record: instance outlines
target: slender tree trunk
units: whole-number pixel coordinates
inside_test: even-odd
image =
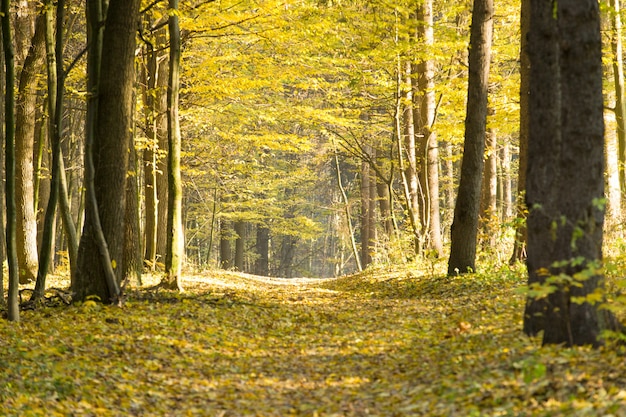
[[[413,67],[408,60],[405,64],[404,75],[405,90],[404,97],[405,104],[403,109],[404,139],[404,148],[406,152],[406,159],[407,163],[404,174],[407,180],[409,197],[407,203],[409,208],[408,213],[411,218],[411,224],[414,225],[415,243],[415,254],[421,253],[423,244],[422,239],[422,235],[419,229],[420,219],[419,215],[420,211],[419,196],[418,156],[417,151],[418,147],[416,139],[415,122],[413,83]]]
[[[513,199],[511,176],[511,166],[510,145],[508,140],[505,140],[502,145],[500,152],[500,161],[502,184],[501,190],[502,208],[502,214],[501,218],[503,222],[507,222],[511,220],[513,213]]]
[[[419,108],[419,115],[417,122],[421,145],[422,154],[417,158],[422,162],[420,171],[423,178],[423,190],[425,204],[423,221],[427,218],[426,226],[429,239],[429,247],[440,257],[443,253],[443,246],[441,232],[441,223],[439,201],[439,160],[437,134],[434,130],[436,112],[435,85],[435,63],[433,59],[426,59],[418,64],[417,69],[418,89],[419,93],[417,100]],[[432,0],[424,0],[417,8],[417,41],[427,49],[434,45],[433,15],[433,7]]]
[[[147,43],[146,60],[143,73],[144,83],[143,95],[145,114],[146,134],[148,141],[143,153],[144,170],[145,222],[144,232],[145,242],[145,251],[144,258],[153,271],[156,269],[157,257],[157,232],[158,202],[156,180],[157,171],[156,167],[157,151],[158,153],[156,120],[158,111],[155,102],[155,95],[158,94],[156,87],[158,60],[154,45]]]
[[[371,256],[369,244],[370,242],[370,193],[370,167],[368,161],[363,161],[361,164],[361,214],[360,218],[361,222],[361,250],[360,255],[362,268],[366,268],[371,262]]]
[[[499,219],[497,215],[497,140],[496,131],[492,128],[487,131],[486,138],[486,162],[484,170],[482,187],[481,210],[481,218],[482,230],[485,236],[485,245],[492,248],[495,246],[496,242]]]
[[[341,179],[341,172],[338,155],[337,151],[335,146],[335,155],[334,155],[337,177],[337,182],[341,195],[344,207],[344,212],[345,212],[352,252],[355,259],[356,265],[359,272],[363,270],[363,268],[357,247],[354,230],[351,217],[349,200]]]
[[[493,20],[493,0],[474,0],[470,38],[467,114],[465,124],[465,139],[460,181],[451,230],[451,246],[448,267],[448,274],[464,273],[475,270],[476,244],[478,221],[485,141],[487,110],[487,99],[488,77],[490,64]]]
[[[6,225],[6,244],[9,274],[8,303],[8,321],[19,321],[20,317],[19,308],[19,296],[18,292],[19,282],[19,273],[16,244],[16,210],[15,173],[15,98],[14,94],[15,76],[15,61],[10,16],[10,0],[0,0],[0,21],[2,25],[2,36],[5,64],[5,153],[6,183],[5,187],[6,211],[7,220]]]
[[[626,111],[626,103],[624,99],[625,90],[624,81],[622,34],[621,11],[620,0],[609,0],[611,31],[611,48],[613,53],[612,60],[616,99],[615,108],[615,113],[617,125],[619,176],[621,192],[626,194],[626,129],[625,125]]]
[[[515,203],[517,214],[515,237],[513,251],[509,262],[511,265],[515,263],[526,259],[526,247],[527,235],[525,198],[528,157],[529,117],[530,81],[530,61],[528,44],[528,40],[530,25],[530,5],[531,0],[521,0],[521,37],[520,60],[520,122],[519,145],[519,160],[517,188],[517,192]]]
[[[606,183],[607,209],[606,213],[608,229],[613,226],[618,226],[621,222],[621,191],[619,173],[618,146],[617,141],[616,125],[613,112],[605,112],[605,154],[606,176]]]
[[[44,47],[46,22],[45,15],[41,14],[37,18],[35,34],[33,38],[20,75],[15,119],[16,167],[17,227],[17,241],[18,259],[20,274],[20,284],[36,280],[38,263],[37,248],[37,223],[35,209],[34,180],[34,167],[33,163],[37,101],[38,78],[44,59]]]
[[[181,277],[184,252],[184,240],[182,216],[182,183],[180,163],[181,153],[181,135],[178,110],[180,83],[180,50],[181,46],[178,16],[178,0],[169,0],[169,9],[174,12],[170,14],[168,24],[170,36],[170,47],[169,74],[167,102],[168,144],[168,178],[167,247],[165,261],[165,266],[167,275],[165,284],[169,287],[182,291]]]
[[[45,43],[48,83],[49,134],[52,151],[52,160],[50,192],[44,218],[36,285],[30,301],[34,303],[38,301],[44,296],[46,279],[53,252],[55,220],[60,183],[60,168],[62,164],[61,145],[61,129],[63,118],[63,90],[64,82],[63,55],[63,31],[59,29],[55,39],[55,17],[54,8],[51,0],[47,0],[44,6],[45,28]],[[62,29],[64,20],[64,0],[58,0],[56,16],[56,26]],[[70,266],[73,261],[70,255]],[[67,243],[72,246],[72,241]]]

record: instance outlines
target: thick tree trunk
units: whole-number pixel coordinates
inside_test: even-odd
[[[604,213],[603,112],[601,43],[599,7],[596,1],[561,0],[555,11],[551,3],[533,2],[529,46],[531,59],[530,130],[528,154],[527,203],[530,211],[528,219],[528,260],[529,285],[539,284],[555,286],[554,291],[545,299],[539,300],[529,297],[525,314],[525,330],[529,335],[544,330],[543,344],[598,345],[601,330],[615,325],[608,311],[599,312],[600,303],[587,301],[586,297],[602,287],[602,277],[599,267],[602,260],[602,240]],[[547,277],[556,277],[548,284]]]
[[[87,167],[93,162],[93,173],[86,173],[86,186],[91,195],[86,202],[86,217],[78,255],[78,268],[73,277],[72,288],[76,300],[84,300],[87,296],[96,295],[104,302],[117,302],[123,261],[125,202],[126,181],[128,158],[119,155],[127,155],[133,132],[132,102],[134,78],[135,33],[140,0],[110,0],[102,42],[102,59],[99,68],[89,67],[92,72],[99,70],[99,74],[88,74],[92,78],[90,88],[95,90],[97,101],[97,112],[93,133],[92,161],[87,160]],[[97,50],[97,39],[93,39],[93,48]],[[96,20],[90,20],[90,24],[98,24]]]
[[[38,266],[37,231],[37,222],[35,210],[34,180],[34,166],[33,162],[36,118],[37,108],[37,96],[38,80],[45,55],[45,32],[46,24],[45,15],[41,14],[37,18],[35,34],[32,39],[31,45],[20,75],[15,118],[16,128],[15,133],[17,218],[17,241],[18,259],[20,274],[20,284],[36,280]]]
[[[474,0],[470,38],[467,112],[465,124],[465,139],[460,181],[451,230],[451,246],[448,267],[448,275],[475,271],[476,244],[478,224],[478,220],[485,140],[487,111],[487,93],[490,62],[493,22],[493,0]]]

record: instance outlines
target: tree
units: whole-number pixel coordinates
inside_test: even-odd
[[[132,132],[132,112],[134,77],[135,34],[140,0],[110,0],[105,16],[102,3],[98,0],[88,0],[87,4],[90,48],[88,58],[88,89],[90,95],[86,126],[87,136],[85,155],[87,199],[85,221],[78,254],[78,267],[72,278],[72,290],[76,300],[83,300],[88,296],[95,295],[105,302],[118,302],[119,284],[123,260],[125,197],[128,155]],[[104,31],[100,33],[103,21]]]
[[[609,15],[611,34],[612,63],[615,88],[615,113],[617,125],[618,149],[618,160],[620,165],[619,170],[620,186],[622,193],[626,192],[626,128],[625,124],[626,112],[626,103],[624,99],[625,85],[624,87],[623,51],[622,34],[621,11],[620,0],[609,0]]]
[[[528,281],[531,292],[525,309],[524,330],[530,336],[544,330],[543,344],[586,345],[600,345],[600,331],[614,325],[609,312],[599,310],[603,278],[601,272],[604,211],[604,137],[600,16],[598,2],[591,0],[561,0],[555,5],[544,2],[531,2],[529,41],[530,69],[530,120],[526,201],[529,210],[528,223]],[[549,295],[545,298],[535,298],[532,291],[549,287]]]
[[[422,222],[425,228],[425,232],[429,237],[429,247],[440,257],[443,253],[443,246],[441,232],[441,224],[439,198],[439,150],[437,134],[434,128],[436,115],[435,82],[435,74],[436,64],[434,59],[430,57],[432,52],[427,49],[424,54],[430,58],[423,59],[417,66],[417,85],[419,93],[416,98],[418,105],[417,129],[420,137],[420,151],[419,159],[421,163],[420,177],[422,185],[423,200],[426,206],[423,210]],[[417,20],[417,41],[427,48],[432,49],[434,45],[433,11],[432,0],[425,0],[418,5]]]
[[[528,152],[529,120],[529,94],[530,62],[528,46],[528,34],[530,22],[530,0],[521,0],[520,32],[521,30],[520,53],[520,116],[519,139],[519,160],[517,190],[516,206],[517,212],[517,218],[513,251],[509,263],[513,264],[526,258],[526,242],[527,238],[526,221],[526,208],[523,202],[525,196]]]
[[[164,284],[168,287],[182,291],[181,274],[184,251],[184,240],[182,218],[182,183],[180,163],[181,153],[181,136],[178,107],[179,103],[181,46],[180,31],[178,17],[178,0],[169,0],[170,14],[168,24],[170,39],[169,72],[167,96],[168,149],[168,183],[167,244],[165,264],[166,276]]]
[[[37,246],[37,223],[35,211],[34,178],[33,154],[34,148],[37,101],[38,77],[41,71],[44,58],[46,21],[45,14],[40,14],[36,20],[35,31],[19,77],[19,85],[17,95],[15,144],[16,160],[17,236],[17,245],[20,274],[20,282],[24,283],[36,280],[38,261]]]
[[[6,184],[5,192],[6,206],[6,248],[9,270],[8,285],[8,321],[19,321],[19,296],[18,292],[19,280],[19,274],[16,243],[16,207],[15,184],[15,103],[14,87],[15,83],[15,70],[14,66],[15,60],[10,14],[10,0],[2,0],[0,4],[0,21],[2,25],[2,37],[5,67],[5,156]]]
[[[487,110],[487,92],[490,61],[493,24],[493,0],[474,0],[470,38],[468,87],[467,102],[467,113],[465,123],[465,138],[460,180],[451,231],[451,246],[448,267],[448,275],[463,273],[475,270],[476,245],[481,188],[485,142]]]

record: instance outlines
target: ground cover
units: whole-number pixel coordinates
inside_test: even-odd
[[[387,270],[372,270],[360,275],[331,280],[279,280],[216,272],[187,276],[184,281],[188,289],[184,294],[135,288],[129,294],[123,309],[93,302],[24,312],[20,325],[0,320],[0,416],[292,416],[571,416],[626,415],[626,368],[623,350],[612,345],[598,350],[546,348],[521,334],[524,272],[505,268],[490,273],[455,277],[423,275],[410,268]]]

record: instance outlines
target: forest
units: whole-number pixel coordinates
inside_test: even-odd
[[[619,0],[504,1],[480,0],[113,0],[0,0],[0,134],[3,146],[0,239],[0,416],[287,415],[333,416],[402,415],[626,415],[624,347],[626,244],[622,223],[626,186],[626,140],[621,10]]]

